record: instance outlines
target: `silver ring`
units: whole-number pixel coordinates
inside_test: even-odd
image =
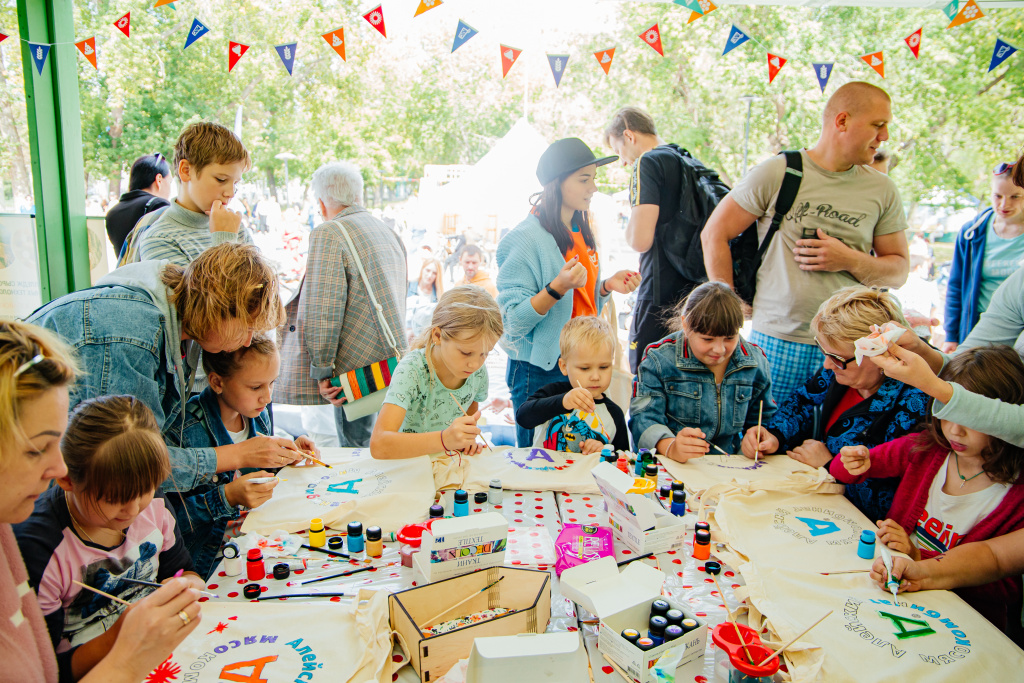
[[[191,620],[190,618],[184,610],[180,610],[176,615],[182,620],[183,626],[187,626]]]

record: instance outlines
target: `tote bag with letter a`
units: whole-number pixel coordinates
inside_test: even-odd
[[[599,489],[590,471],[600,462],[600,453],[586,455],[535,448],[518,448],[500,447],[493,450],[486,449],[480,454],[468,458],[464,457],[465,471],[462,488],[471,491],[487,491],[491,479],[500,479],[504,489],[527,491],[560,491],[570,493],[598,493]]]
[[[810,491],[819,490],[823,484],[835,481],[823,468],[813,468],[784,455],[772,455],[760,457],[757,462],[742,455],[722,455],[713,453],[681,463],[661,455],[656,456],[672,477],[685,483],[687,491],[699,495],[709,488],[718,484],[731,483],[790,481],[800,489]]]

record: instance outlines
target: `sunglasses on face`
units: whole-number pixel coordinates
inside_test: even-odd
[[[1002,175],[1012,170],[1016,162],[1003,162],[996,166],[992,174],[996,176]]]
[[[844,358],[841,356],[825,351],[821,346],[816,337],[815,336],[814,340],[820,351],[837,365],[840,369],[845,370],[847,369],[847,365],[855,360],[855,358]]]

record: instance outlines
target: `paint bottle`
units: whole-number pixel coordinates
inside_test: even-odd
[[[650,614],[651,617],[658,616],[664,617],[671,607],[668,602],[662,599],[657,599],[652,602]]]
[[[331,536],[328,540],[328,549],[339,552],[344,552],[344,538],[340,536]]]
[[[672,499],[670,509],[671,514],[677,516],[684,516],[686,513],[686,492],[683,490],[676,490],[672,492]]]
[[[641,638],[641,634],[638,630],[634,629],[626,628],[621,633],[622,638],[634,644]]]
[[[671,485],[666,483],[661,486],[659,490],[659,497],[664,498],[671,500],[671,496],[672,492]]]
[[[655,646],[663,644],[665,640],[665,630],[668,625],[666,618],[663,616],[652,616],[649,621],[648,637],[654,642]]]
[[[429,519],[443,518],[445,511],[443,505],[439,504],[435,504],[430,507],[429,512]]]
[[[368,557],[377,558],[381,557],[383,552],[382,531],[379,526],[371,526],[366,529],[366,553]]]
[[[710,534],[710,524],[705,521],[699,521],[695,523],[695,527],[694,544],[696,543],[696,532],[702,530],[708,531]]]
[[[233,541],[225,544],[223,551],[224,563],[224,569],[226,576],[237,576],[241,574],[243,570],[243,562],[238,545]]]
[[[260,548],[254,548],[247,551],[246,572],[247,578],[251,581],[256,581],[263,580],[266,574],[263,556]]]
[[[665,615],[668,625],[674,625],[679,626],[682,622],[684,618],[684,614],[681,610],[672,608]]]
[[[309,532],[309,545],[313,547],[323,547],[326,542],[326,535],[322,519],[320,518],[313,518],[310,523]]]
[[[620,455],[615,463],[617,468],[624,473],[628,474],[629,470],[629,464],[627,456],[623,455]]]
[[[248,583],[243,588],[243,594],[246,599],[256,599],[261,595],[262,591],[261,585],[254,583]]]
[[[614,451],[613,447],[609,444],[602,446],[600,458],[602,462],[607,462],[613,464],[617,461],[618,458]]]
[[[488,494],[485,492],[478,492],[474,494],[474,503],[476,507],[480,507],[486,505],[488,502]],[[488,511],[485,508],[484,511]]]
[[[862,530],[858,546],[857,553],[858,557],[868,560],[873,560],[875,553],[875,545],[877,536],[875,532],[871,530]]]
[[[462,489],[457,489],[454,495],[454,502],[453,511],[455,517],[463,517],[468,516],[468,492]]]
[[[401,546],[400,553],[402,567],[413,568],[413,560],[412,556],[421,549],[406,544]]]
[[[701,529],[695,532],[695,539],[693,547],[693,556],[695,559],[706,560],[710,558],[710,545],[711,535],[709,531]]]
[[[635,477],[640,477],[644,476],[644,469],[645,461],[648,451],[647,449],[639,449],[636,457],[634,473]]]
[[[652,649],[656,646],[654,642],[651,638],[647,637],[641,637],[635,644],[640,650],[645,651]]]
[[[671,487],[672,491],[681,490],[685,490],[685,486],[683,482],[679,480],[675,480],[671,482]]]
[[[492,479],[490,482],[488,494],[488,501],[490,505],[501,505],[503,496],[502,484],[500,479]]]
[[[347,523],[347,546],[349,553],[359,553],[364,551],[364,543],[362,523],[356,521]]]
[[[290,574],[289,564],[281,562],[274,565],[272,572],[275,580],[283,580],[288,578]]]
[[[665,642],[669,642],[678,638],[683,635],[683,629],[678,625],[668,625],[665,630]]]
[[[691,618],[684,618],[680,625],[684,634],[694,630],[698,628],[699,624],[695,619]]]
[[[658,476],[658,469],[657,465],[652,463],[653,464],[646,464],[644,467],[644,477],[649,480],[657,484]]]

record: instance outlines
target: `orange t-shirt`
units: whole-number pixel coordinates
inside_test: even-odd
[[[574,225],[571,234],[573,241],[573,246],[565,256],[566,263],[575,256],[580,256],[579,262],[587,269],[587,284],[574,290],[573,299],[573,317],[581,316],[596,316],[598,312],[597,303],[594,298],[598,275],[599,259],[596,251],[587,246],[579,228]]]

